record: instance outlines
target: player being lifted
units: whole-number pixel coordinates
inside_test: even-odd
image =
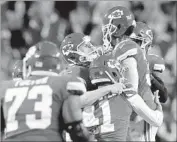
[[[56,45],[50,42],[44,41],[30,48],[26,55],[25,63],[27,70],[27,74],[26,79],[17,81],[9,81],[1,83],[1,99],[4,115],[5,123],[5,134],[3,140],[8,141],[16,140],[19,141],[63,141],[62,134],[63,130],[67,130],[71,137],[74,142],[78,142],[89,141],[89,135],[86,129],[82,123],[82,114],[80,100],[80,96],[86,91],[85,84],[81,82],[78,77],[66,76],[58,76],[58,73],[62,68],[61,64],[62,60],[59,52]]]
[[[148,25],[142,22],[137,22],[133,32],[130,37],[140,46],[146,58],[149,65],[151,81],[151,90],[153,93],[154,94],[157,90],[159,91],[158,94],[160,98],[159,99],[161,103],[165,103],[168,97],[166,87],[165,87],[163,82],[158,76],[158,74],[163,72],[165,69],[165,67],[163,59],[158,56],[153,54],[149,54],[149,51],[152,46],[153,39],[153,35],[152,31],[148,26]],[[137,141],[141,140],[140,137],[142,138],[142,133],[138,132],[142,130],[137,129],[136,125],[132,125],[130,128],[128,135],[128,141],[136,140]],[[158,129],[158,127],[150,126],[148,130],[147,128],[146,130],[147,135],[148,133],[152,135],[150,135],[150,140],[153,141],[155,141],[155,137]],[[140,120],[142,119],[138,118],[140,116],[137,116],[136,120]],[[137,122],[138,124],[138,121]]]
[[[121,63],[121,64],[126,70],[124,74],[126,79],[128,79],[140,96],[133,96],[134,100],[138,100],[141,96],[146,103],[150,108],[154,109],[158,106],[154,103],[154,97],[150,89],[151,84],[150,80],[150,76],[149,69],[147,63],[146,58],[143,53],[140,46],[136,43],[130,39],[130,36],[133,32],[133,30],[136,25],[136,23],[132,14],[129,10],[123,7],[119,6],[118,6],[109,10],[105,16],[104,17],[104,21],[103,19],[104,25],[102,26],[103,38],[103,49],[105,54],[112,54],[112,58]],[[150,136],[146,136],[150,134],[144,134],[145,130],[149,128],[149,124],[142,120],[137,126],[140,129],[143,137],[139,138],[142,140],[148,140]],[[148,114],[151,118],[151,120],[153,120],[155,126],[160,126],[162,122],[163,118],[163,115],[162,110],[157,113],[156,117],[152,116]]]
[[[132,109],[121,97],[114,99],[110,99],[110,103],[106,98],[108,97],[111,98],[111,96],[112,95],[108,95],[110,96],[104,97],[106,102],[104,104],[102,101],[101,105],[97,102],[96,105],[91,107],[91,111],[83,112],[84,118],[86,123],[84,124],[88,127],[92,127],[90,129],[94,128],[98,129],[96,137],[99,140],[106,140],[110,141],[121,140],[125,140],[129,123],[129,119]],[[105,84],[100,86],[102,87],[96,90],[92,91],[92,95],[89,91],[87,96],[85,92],[85,95],[81,96],[81,100],[84,102],[84,101],[88,102],[83,104],[92,104],[103,96],[107,95],[111,92],[109,90],[106,92],[102,91],[102,94],[98,95],[100,93],[93,92],[99,90],[101,90],[100,91],[106,87],[109,87],[112,82],[106,74],[106,78],[99,78],[99,70],[101,72],[102,72],[104,77],[104,67],[105,69],[109,68],[107,65],[107,59],[109,59],[109,56],[101,56],[96,59],[92,60],[92,67],[93,67],[97,66],[96,70],[98,71],[97,73],[89,73],[89,76],[96,75],[93,81],[91,82],[95,84],[95,85],[100,84]],[[84,66],[79,60],[80,56],[84,54],[89,55],[86,51],[80,55],[78,55],[78,48],[77,48],[83,40],[82,40],[84,36],[80,36],[80,38],[77,37],[77,35],[81,35],[83,34],[78,34],[74,33],[74,34],[69,35],[65,38],[63,46],[61,46],[61,49],[66,49],[67,45],[70,46],[72,43],[73,47],[74,48],[67,48],[70,50],[63,51],[69,53],[67,54],[63,54],[66,60],[70,61],[71,60],[75,59],[75,65],[80,66]],[[143,101],[142,99],[135,101],[131,99],[127,99],[129,104],[134,108],[137,113],[138,113],[146,120],[152,122],[150,116],[148,116],[150,112],[155,118],[156,116],[156,112],[158,113],[158,111],[154,112],[155,111],[150,110]],[[82,47],[82,52],[90,49],[83,49],[86,48],[86,45]],[[83,78],[88,75],[86,73],[82,72],[82,76]],[[127,120],[125,120],[125,125],[121,124],[122,122],[125,118],[126,115]],[[101,132],[101,127],[103,131],[104,130],[110,130],[110,132]],[[73,57],[72,53],[77,53],[78,56]],[[121,109],[125,106],[129,108],[124,110]],[[141,105],[146,106],[142,108],[141,110]],[[95,54],[92,49],[91,52]],[[89,66],[90,63],[88,63],[87,67]],[[136,101],[141,101],[139,106],[139,102]],[[103,65],[103,64],[105,60],[105,65]],[[114,94],[113,91],[111,94]],[[106,123],[111,123],[112,124],[108,124]],[[117,95],[113,95],[114,97]],[[108,101],[110,105],[109,107]],[[121,93],[121,90],[117,90],[120,91]],[[83,45],[85,44],[84,42]],[[119,77],[118,75],[117,78]],[[86,78],[89,79],[88,77]],[[102,113],[105,112],[107,113]],[[114,127],[109,127],[112,126]],[[118,128],[121,127],[120,129]],[[86,69],[87,72],[87,68]],[[92,77],[93,80],[93,76]]]
[[[138,44],[139,44],[141,48],[143,51],[144,55],[145,55],[148,62],[151,76],[151,88],[152,92],[156,92],[154,91],[159,90],[159,99],[161,103],[165,103],[167,100],[168,96],[166,87],[164,85],[163,81],[159,78],[165,69],[165,64],[163,58],[159,57],[158,55],[150,54],[149,53],[150,48],[151,50],[153,39],[153,33],[150,27],[146,24],[142,22],[137,22],[133,32],[130,37]]]

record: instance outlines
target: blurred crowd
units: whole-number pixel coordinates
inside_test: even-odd
[[[0,81],[10,79],[11,77],[11,72],[13,64],[16,60],[22,59],[30,46],[33,45],[39,41],[44,39],[55,42],[59,47],[61,42],[67,34],[74,32],[79,32],[91,36],[93,44],[98,45],[102,45],[102,32],[101,34],[102,17],[107,10],[117,5],[121,5],[130,9],[134,14],[137,21],[142,21],[148,24],[152,28],[154,35],[154,46],[151,51],[151,53],[156,54],[164,58],[166,65],[166,71],[161,75],[168,89],[169,97],[167,103],[163,104],[164,116],[164,122],[158,132],[157,141],[176,141],[176,127],[177,122],[176,117],[176,84],[177,80],[176,75],[176,20],[177,13],[176,10],[177,2],[173,1],[127,1],[77,1],[36,1],[10,1],[8,2],[1,2],[1,58],[0,62],[1,66],[0,75]]]

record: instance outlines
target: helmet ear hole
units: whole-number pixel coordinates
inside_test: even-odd
[[[113,76],[116,77],[117,77],[117,74],[114,72],[112,72]]]
[[[121,24],[120,23],[117,27],[118,31],[121,27]]]

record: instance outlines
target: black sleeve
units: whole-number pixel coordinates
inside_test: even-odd
[[[163,81],[158,77],[154,74],[152,72],[151,77],[151,89],[153,93],[158,90],[159,90],[159,94],[160,98],[159,99],[161,103],[165,103],[167,101],[168,97],[167,88],[165,86]]]
[[[1,105],[1,134],[4,133],[5,126],[5,122],[3,110],[3,109]]]

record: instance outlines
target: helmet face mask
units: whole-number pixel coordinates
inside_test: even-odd
[[[67,61],[72,64],[84,66],[88,66],[98,55],[96,48],[94,47],[90,41],[90,37],[88,36],[83,35],[78,33],[75,33],[68,35],[63,42],[63,45],[61,45],[62,53]]]
[[[130,37],[138,44],[139,44],[141,48],[143,51],[143,52],[147,53],[150,48],[151,48],[153,39],[153,35],[152,31],[146,24],[141,22],[137,22],[137,26],[135,27],[134,31],[131,35]]]
[[[112,51],[112,47],[113,48],[111,44],[112,40],[112,36],[114,32],[115,33],[117,29],[118,28],[114,25],[110,23],[109,24],[102,26],[103,40],[104,44],[103,42],[104,51],[105,53],[110,51],[111,49]]]
[[[123,37],[126,33],[129,28],[129,27],[133,26],[133,28],[136,24],[134,17],[130,11],[124,7],[118,6],[116,7],[114,7],[108,11],[106,15],[104,17],[103,21],[104,25],[102,26],[103,40],[103,45],[104,51],[105,53],[109,52],[113,50],[113,46],[112,46],[114,42],[112,41],[114,40],[119,41],[116,39],[119,39]]]

